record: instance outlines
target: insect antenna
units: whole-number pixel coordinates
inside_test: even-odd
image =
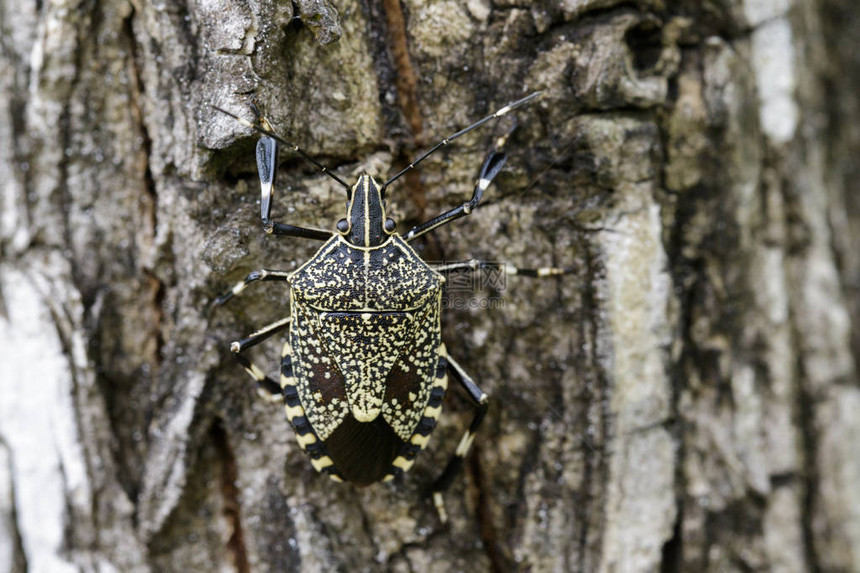
[[[406,167],[387,181],[382,186],[383,191],[389,185],[398,179],[407,172],[412,169],[437,150],[447,145],[454,140],[466,134],[492,120],[500,117],[540,96],[542,92],[538,91],[505,106],[501,108],[492,114],[449,136],[436,144],[427,151],[414,160]]]
[[[343,187],[349,195],[350,190],[350,186],[325,166],[313,158],[298,146],[286,140],[271,130],[249,121],[217,106],[211,106],[216,110],[233,118],[243,125],[252,129],[275,140],[284,145],[304,159],[318,168],[320,172],[330,177]]]

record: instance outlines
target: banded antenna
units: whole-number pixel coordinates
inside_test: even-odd
[[[324,165],[317,161],[298,146],[284,139],[273,131],[262,126],[251,122],[228,111],[216,106],[211,106],[216,110],[233,118],[243,125],[271,138],[282,144],[319,169],[320,172],[330,177],[343,187],[349,195],[351,187]]]
[[[437,143],[427,151],[414,160],[405,168],[391,178],[382,185],[382,192],[392,183],[398,179],[407,172],[416,166],[429,156],[441,148],[447,145],[454,140],[466,134],[492,120],[500,117],[540,96],[542,92],[538,91],[507,105],[501,108],[492,114],[451,135]]]

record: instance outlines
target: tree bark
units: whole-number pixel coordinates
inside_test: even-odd
[[[0,573],[80,571],[534,571],[811,571],[860,571],[860,249],[860,35],[860,11],[853,0],[634,0],[467,0],[349,0],[148,2],[144,0],[0,0]],[[332,483],[312,470],[279,408],[264,402],[229,353],[229,342],[288,314],[288,286],[267,283],[214,310],[212,300],[254,268],[294,269],[313,255],[319,243],[267,236],[261,230],[252,132],[212,107],[217,105],[249,118],[253,100],[281,134],[350,181],[362,170],[384,179],[441,138],[536,89],[541,99],[517,111],[507,166],[475,213],[415,242],[427,261],[486,259],[527,266],[572,266],[573,274],[549,279],[510,277],[449,300],[442,331],[449,351],[491,396],[491,408],[463,473],[445,497],[451,523],[443,527],[424,493],[453,451],[472,413],[467,398],[452,387],[430,446],[403,479],[362,489]],[[434,155],[389,189],[387,207],[402,231],[468,199],[486,149],[515,121],[504,117]],[[342,188],[284,149],[275,199],[277,218],[292,224],[330,229],[344,214]],[[254,361],[277,371],[279,343],[254,349]]]

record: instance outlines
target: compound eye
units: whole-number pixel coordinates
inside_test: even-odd
[[[396,222],[391,218],[387,218],[384,223],[384,228],[385,232],[390,233],[388,234],[393,233],[396,227]]]
[[[341,234],[345,234],[348,233],[350,225],[347,219],[343,218],[338,221],[337,225],[337,229]]]

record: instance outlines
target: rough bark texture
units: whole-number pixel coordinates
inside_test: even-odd
[[[860,13],[855,0],[432,0],[308,0],[296,1],[0,0],[0,573],[80,571],[423,571],[663,571],[860,571],[860,183]],[[504,289],[478,291],[469,300],[503,300],[503,307],[450,310],[443,320],[448,348],[494,399],[466,470],[446,497],[451,524],[444,529],[422,495],[452,451],[471,413],[466,399],[452,390],[429,450],[402,481],[358,490],[318,476],[301,453],[279,407],[264,403],[228,353],[228,342],[288,313],[286,285],[257,286],[223,309],[211,310],[212,298],[256,267],[292,269],[315,253],[315,242],[264,236],[259,226],[252,133],[210,106],[220,105],[249,117],[248,102],[255,99],[279,131],[348,179],[363,169],[384,176],[407,164],[420,149],[502,105],[538,88],[545,94],[520,112],[507,168],[477,213],[422,240],[418,247],[428,260],[490,259],[526,266],[574,265],[574,275],[544,281],[510,277]],[[491,139],[511,126],[509,121],[486,127],[433,157],[390,189],[388,207],[402,230],[464,200]],[[343,215],[343,190],[284,152],[275,209],[283,222],[329,228]],[[256,361],[276,367],[278,343],[256,349]]]

